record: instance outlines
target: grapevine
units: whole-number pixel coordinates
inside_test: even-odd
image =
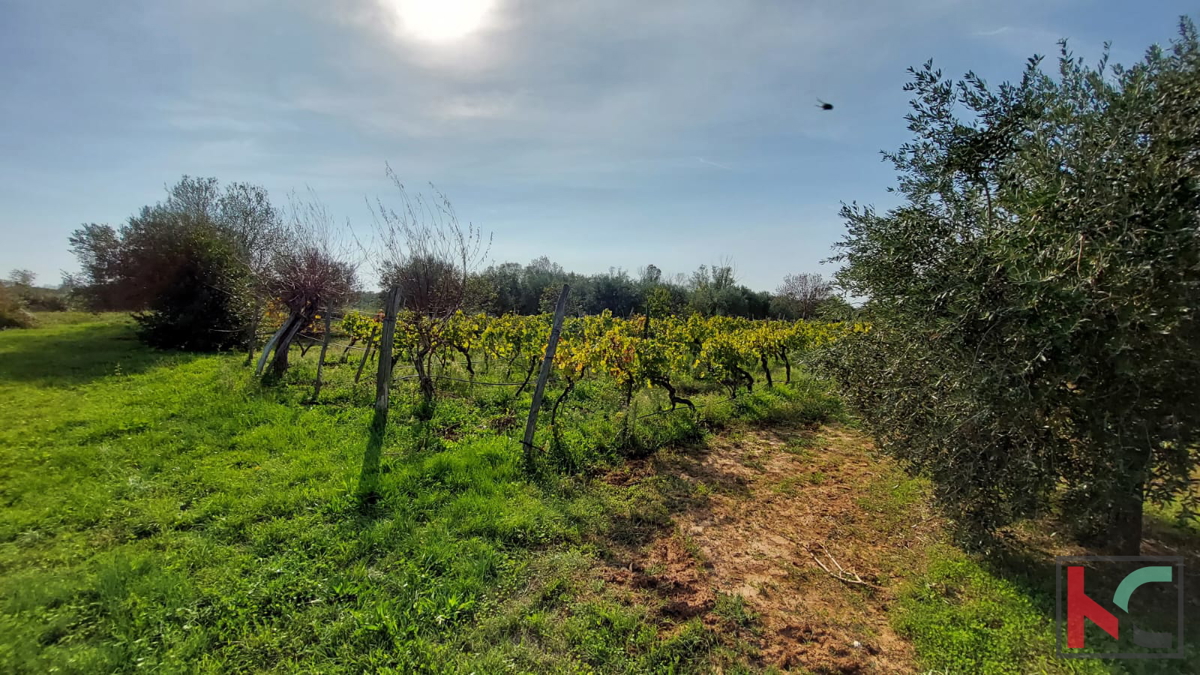
[[[760,370],[768,387],[774,385],[771,362],[784,364],[786,383],[792,382],[792,358],[852,333],[870,330],[867,325],[805,321],[751,320],[742,318],[692,316],[685,318],[670,316],[652,319],[637,315],[625,320],[606,311],[599,315],[566,319],[552,366],[565,387],[552,406],[552,419],[575,385],[585,377],[608,377],[630,396],[638,386],[662,388],[666,393],[673,409],[680,404],[695,410],[693,402],[679,395],[678,383],[686,378],[719,383],[735,397],[742,388],[752,392],[757,382],[752,372]],[[550,314],[531,316],[513,315],[491,316],[459,312],[444,326],[439,342],[443,364],[460,357],[473,384],[477,376],[477,358],[482,358],[489,372],[493,362],[504,365],[506,381],[516,372],[521,380],[517,395],[524,390],[543,357],[551,323]],[[340,326],[353,342],[377,349],[382,316],[351,312],[345,315]],[[416,324],[425,319],[410,312],[400,312],[394,345],[395,360],[411,358],[418,348]]]

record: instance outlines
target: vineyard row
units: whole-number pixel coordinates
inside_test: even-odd
[[[629,392],[636,386],[660,387],[668,393],[672,403],[692,404],[677,395],[676,384],[685,378],[719,382],[735,397],[740,388],[754,389],[754,372],[761,370],[768,385],[773,385],[771,363],[781,363],[790,383],[793,358],[849,333],[865,331],[866,325],[828,322],[755,320],[727,317],[668,317],[650,319],[636,315],[626,320],[608,313],[565,320],[553,363],[555,371],[571,387],[586,376],[609,376]],[[475,376],[474,356],[506,362],[510,372],[515,366],[527,382],[544,355],[552,321],[552,315],[507,315],[495,317],[460,312],[447,320],[436,320],[410,312],[399,313],[393,346],[395,362],[409,360],[420,350],[431,348],[446,356],[461,355],[472,380]],[[378,347],[382,317],[350,312],[342,318],[341,327],[352,343],[366,345],[368,350]]]

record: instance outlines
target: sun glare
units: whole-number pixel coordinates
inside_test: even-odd
[[[494,4],[494,0],[390,0],[405,32],[417,38],[434,42],[445,42],[459,39],[477,30],[481,26]]]

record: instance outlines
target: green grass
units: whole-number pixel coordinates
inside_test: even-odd
[[[715,602],[714,613],[722,619],[738,629],[751,630],[758,618],[756,614],[746,606],[745,599],[740,595],[717,592]]]
[[[804,487],[820,485],[826,481],[828,477],[826,474],[820,471],[811,471],[802,473],[785,478],[772,488],[777,493],[790,497],[795,497],[801,494]]]
[[[274,389],[255,384],[240,355],[189,355],[148,350],[136,342],[128,316],[61,316],[39,328],[0,333],[0,635],[0,672],[248,671],[405,672],[422,669],[492,672],[500,668],[622,672],[694,665],[711,641],[702,625],[661,637],[643,611],[622,606],[577,578],[598,553],[589,539],[668,526],[666,513],[619,491],[593,488],[569,476],[673,443],[702,441],[707,429],[738,421],[738,411],[723,408],[716,394],[696,399],[712,410],[694,418],[683,411],[634,420],[662,402],[650,391],[626,414],[614,409],[621,392],[585,381],[560,412],[556,430],[540,429],[546,476],[531,483],[521,470],[519,444],[493,430],[497,419],[522,418],[529,394],[516,401],[502,388],[448,389],[428,423],[413,419],[411,386],[398,386],[390,423],[382,437],[370,435],[372,383],[352,384],[356,360],[328,365],[320,404],[309,404],[315,348]],[[737,405],[754,420],[781,414],[811,416],[809,400],[787,392],[761,392]],[[532,606],[522,590],[544,572],[550,582]],[[373,488],[371,499],[359,498],[365,482]]]
[[[740,597],[721,595],[714,610],[724,627],[709,627],[697,619],[665,630],[651,608],[630,605],[588,573],[610,546],[638,546],[672,531],[672,507],[704,500],[700,488],[664,474],[621,489],[587,476],[669,445],[703,444],[713,430],[782,423],[810,425],[842,415],[840,404],[822,385],[798,377],[797,387],[758,388],[729,402],[720,392],[692,393],[701,413],[669,412],[659,391],[641,391],[628,411],[620,411],[621,392],[601,381],[584,380],[560,410],[556,428],[541,424],[536,442],[547,449],[535,481],[523,474],[517,442],[530,395],[458,383],[445,389],[431,420],[416,420],[411,381],[398,385],[389,425],[380,437],[370,434],[372,378],[354,386],[355,352],[344,364],[333,350],[319,403],[310,403],[315,348],[274,388],[255,383],[240,354],[196,355],[148,350],[137,342],[128,316],[59,313],[38,328],[0,332],[0,629],[0,672],[416,672],[752,672],[748,658],[717,631],[754,633],[756,620]],[[927,565],[895,564],[907,580],[894,611],[895,627],[914,644],[924,667],[951,672],[1089,672],[1095,662],[1055,662],[1044,591],[943,544],[924,554]],[[883,468],[858,505],[888,533],[905,529],[928,491],[920,482]],[[774,486],[783,494],[802,496],[804,485],[825,481],[824,473],[810,470]],[[805,435],[786,449],[809,459],[814,441]],[[1165,528],[1178,514],[1154,511]]]
[[[66,325],[108,323],[122,323],[129,322],[132,326],[132,320],[128,314],[115,312],[62,311],[61,312],[39,311],[31,313],[36,322],[35,327],[40,328],[49,328]]]
[[[1019,672],[1104,673],[1109,671],[1102,663],[1092,661],[1065,661],[1054,657],[1053,619],[1044,614],[1036,603],[1027,597],[1019,585],[993,575],[977,562],[949,547],[932,552],[929,570],[910,583],[901,596],[894,625],[901,634],[913,640],[919,655],[926,666],[941,672],[994,674]]]
[[[1188,663],[1195,663],[1200,654],[1197,649],[1195,624],[1188,624],[1185,640],[1186,659],[1104,660],[1056,658],[1055,653],[1055,569],[1052,554],[1019,546],[987,556],[969,555],[943,541],[920,553],[919,559],[894,560],[902,581],[898,602],[891,612],[893,628],[913,643],[921,663],[933,673],[1172,673],[1193,672]],[[915,508],[928,499],[929,485],[894,468],[879,475],[858,505],[874,517],[873,528],[894,535],[910,525]],[[1152,508],[1148,519],[1163,529],[1152,536],[1162,539],[1171,538],[1184,552],[1197,550],[1195,531],[1175,523]],[[1089,629],[1089,641],[1108,637]],[[1173,624],[1153,627],[1170,632]]]

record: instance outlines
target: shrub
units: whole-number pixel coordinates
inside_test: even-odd
[[[201,222],[179,228],[173,235],[175,239],[167,250],[161,250],[163,267],[157,274],[157,286],[150,301],[149,310],[134,317],[139,324],[139,337],[149,345],[161,348],[176,348],[194,351],[216,351],[230,349],[240,344],[250,305],[248,274],[238,261],[230,243],[213,228]]]
[[[107,225],[88,224],[73,232],[70,245],[82,268],[80,274],[66,277],[70,298],[94,310],[144,310],[137,318],[142,339],[153,346],[205,351],[226,349],[252,340],[257,316],[264,304],[262,295],[267,263],[277,248],[279,231],[277,215],[262,188],[235,183],[221,191],[217,180],[186,177],[169,190],[166,201],[144,208],[119,230]]]
[[[13,328],[28,328],[34,324],[34,318],[22,306],[11,289],[0,282],[0,329]]]
[[[69,308],[67,300],[63,293],[51,289],[32,287],[24,290],[21,294],[23,303],[29,311],[40,312],[56,312],[67,311]]]

